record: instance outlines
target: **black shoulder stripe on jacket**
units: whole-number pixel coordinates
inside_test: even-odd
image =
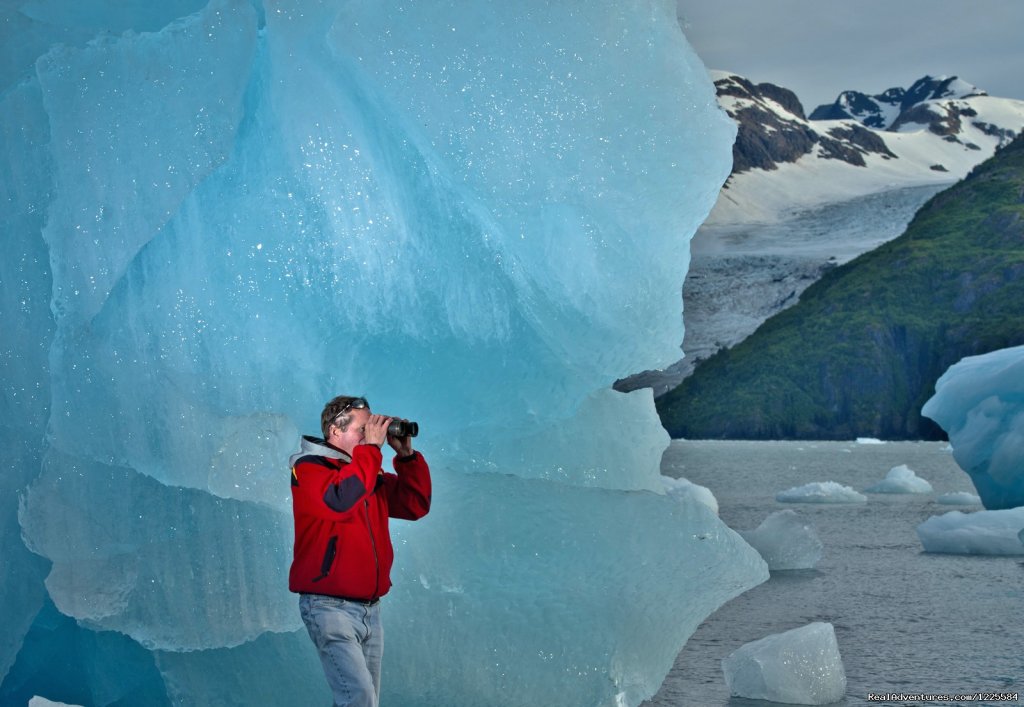
[[[353,475],[345,478],[338,483],[330,485],[324,495],[324,502],[328,507],[337,512],[345,512],[351,509],[362,496],[367,492],[363,483],[358,477]]]

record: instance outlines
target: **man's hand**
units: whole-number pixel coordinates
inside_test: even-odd
[[[387,439],[388,443],[395,451],[399,457],[407,457],[413,453],[412,438],[408,436],[399,437],[388,435]],[[408,421],[403,418],[394,418],[406,422]]]
[[[387,429],[393,418],[381,415],[371,414],[366,423],[364,429],[364,435],[365,443],[374,445],[381,447],[388,436]]]

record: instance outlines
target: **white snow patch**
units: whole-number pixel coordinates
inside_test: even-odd
[[[781,163],[776,170],[754,169],[731,176],[706,222],[710,225],[729,225],[778,222],[791,216],[794,212],[828,203],[849,200],[860,196],[907,187],[955,183],[964,177],[975,165],[988,158],[1006,138],[988,134],[973,124],[980,123],[1017,131],[1024,129],[1024,101],[986,96],[974,96],[956,101],[961,105],[976,112],[976,116],[961,115],[957,141],[951,142],[917,124],[905,125],[899,133],[868,128],[883,140],[896,159],[875,153],[864,154],[867,167],[859,167],[837,159],[821,159],[812,154],[804,156],[794,163]],[[787,118],[825,135],[833,128],[864,127],[856,120],[802,121],[787,112]],[[942,165],[946,172],[931,169],[935,165]],[[944,99],[932,102],[938,106],[950,101]],[[723,102],[732,97],[721,97]]]

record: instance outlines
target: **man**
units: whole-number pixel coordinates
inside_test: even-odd
[[[372,414],[366,399],[339,395],[326,404],[321,415],[322,439],[303,436],[299,453],[292,456],[292,490],[295,531],[294,556],[289,578],[289,590],[300,594],[300,612],[321,660],[336,706],[371,707],[378,706],[383,642],[379,599],[389,591],[393,552],[387,518],[418,520],[430,510],[431,478],[423,455],[413,450],[411,436],[395,437],[386,432],[393,418]],[[397,474],[383,473],[381,448],[385,440],[397,452],[392,464]]]

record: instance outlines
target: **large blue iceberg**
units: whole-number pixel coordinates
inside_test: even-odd
[[[948,433],[956,462],[971,478],[986,509],[997,510],[1024,506],[1024,346],[1017,346],[963,359],[949,368],[937,381],[935,395],[927,401],[922,410],[922,414],[936,421]]]
[[[767,577],[764,562],[705,506],[664,496],[658,466],[666,443],[649,390],[621,395],[609,386],[622,375],[672,364],[682,337],[680,286],[688,263],[688,239],[708,212],[728,171],[734,127],[716,107],[713,87],[679,30],[671,1],[497,2],[179,0],[157,3],[39,0],[0,7],[0,191],[3,414],[0,528],[6,575],[0,589],[0,703],[38,696],[78,704],[310,704],[329,699],[286,581],[292,535],[286,461],[302,432],[316,432],[322,402],[338,392],[365,394],[378,410],[418,420],[435,479],[434,510],[416,526],[396,526],[395,591],[388,597],[384,703],[409,705],[538,705],[635,705],[656,690],[688,635],[717,606]]]

